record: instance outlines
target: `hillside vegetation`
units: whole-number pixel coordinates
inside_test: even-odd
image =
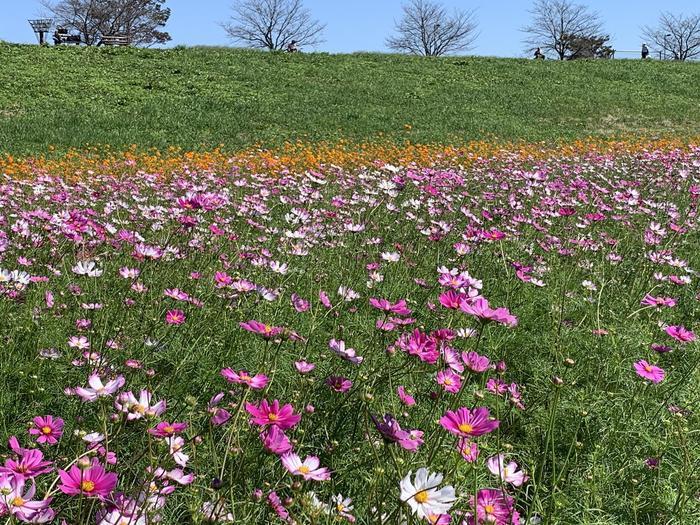
[[[231,151],[256,144],[275,145],[288,140],[378,140],[424,142],[458,142],[477,139],[523,140],[530,141],[625,135],[691,135],[700,132],[699,64],[633,60],[565,62],[466,57],[433,59],[381,54],[330,55],[326,54],[279,54],[219,48],[179,48],[160,50],[22,46],[0,44],[0,151],[18,155],[44,153],[50,144],[60,151],[89,144],[108,144],[119,148],[134,143],[142,147],[202,149],[222,144]]]

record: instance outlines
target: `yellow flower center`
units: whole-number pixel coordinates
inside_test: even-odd
[[[168,434],[174,433],[174,429],[175,430],[173,426],[167,426],[163,428],[163,431]]]
[[[22,507],[25,503],[25,500],[22,498],[18,496],[14,498],[10,502],[12,506]]]
[[[453,383],[451,379],[449,378],[445,378],[443,381],[444,385],[451,386]]]
[[[140,404],[137,404],[133,406],[133,411],[139,414],[143,414],[146,412],[146,408],[145,406]]]
[[[307,474],[310,472],[310,468],[309,467],[305,465],[300,465],[302,466],[298,467],[297,472],[303,474]]]
[[[46,435],[53,433],[51,427],[47,426],[45,426],[41,428],[41,432]]]
[[[280,418],[279,417],[277,414],[271,413],[268,415],[268,419],[271,421],[276,421]]]
[[[489,504],[490,505],[485,505],[484,508],[485,513],[489,514],[493,514],[495,509],[494,506]]]
[[[644,365],[644,370],[645,368],[646,372],[652,372],[652,368],[651,365],[647,364],[648,365]]]
[[[473,432],[473,426],[467,423],[463,423],[458,426],[459,430],[464,433],[468,434]]]
[[[95,485],[93,481],[89,480],[86,480],[81,482],[81,489],[85,492],[91,492],[95,489]]]
[[[417,503],[422,504],[426,503],[428,501],[429,497],[428,492],[424,490],[419,492],[414,496],[414,499]]]
[[[342,503],[341,504],[337,504],[337,510],[339,513],[344,511],[342,510],[346,509]]]

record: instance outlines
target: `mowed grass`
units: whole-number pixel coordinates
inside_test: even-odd
[[[0,44],[0,151],[17,155],[44,154],[50,144],[60,151],[89,144],[106,144],[118,148],[137,143],[141,147],[204,149],[223,144],[226,149],[235,150],[258,144],[273,146],[289,140],[401,141],[454,143],[482,139],[540,141],[567,140],[585,137],[692,135],[700,133],[700,107],[697,87],[700,83],[700,64],[633,60],[567,62],[465,57],[433,59],[383,54],[330,55],[317,53],[292,55],[217,48],[178,48],[166,50],[48,47]]]

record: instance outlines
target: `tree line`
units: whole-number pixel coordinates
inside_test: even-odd
[[[42,0],[42,4],[62,28],[77,32],[86,45],[99,45],[102,36],[119,34],[128,35],[132,44],[146,46],[166,43],[172,38],[164,29],[172,13],[164,0]],[[531,21],[522,29],[528,53],[539,49],[543,57],[547,52],[559,60],[606,57],[613,52],[609,45],[610,35],[605,32],[601,15],[585,6],[569,0],[535,0],[529,12]],[[232,41],[243,46],[270,50],[297,49],[301,46],[316,46],[322,42],[325,25],[315,18],[301,0],[237,0],[232,7],[232,17],[221,24]],[[407,0],[402,6],[401,16],[395,23],[394,32],[386,40],[387,47],[398,52],[428,56],[436,56],[467,51],[472,48],[479,34],[477,18],[473,10],[448,9],[435,0]],[[679,61],[700,57],[700,14],[682,14],[662,13],[655,25],[641,28],[642,35],[662,54]]]

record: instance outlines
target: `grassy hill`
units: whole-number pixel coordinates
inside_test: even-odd
[[[51,144],[59,150],[99,143],[121,147],[133,143],[161,148],[174,145],[196,150],[220,144],[231,150],[255,144],[274,145],[290,139],[326,140],[347,139],[428,142],[455,142],[487,138],[530,141],[630,134],[653,136],[700,134],[700,64],[633,60],[565,62],[463,57],[435,59],[377,54],[330,55],[326,54],[291,55],[216,48],[177,48],[168,50],[61,48],[0,44],[0,152],[23,154],[44,153]]]

